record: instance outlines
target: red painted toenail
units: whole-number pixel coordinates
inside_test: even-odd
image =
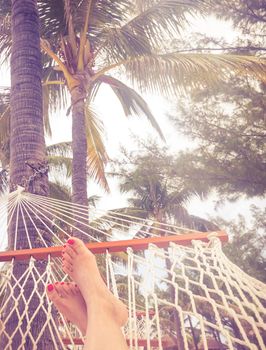
[[[47,287],[47,288],[49,292],[53,291],[54,287],[53,284],[49,284]]]
[[[55,285],[58,285],[59,283],[60,282],[56,282]]]
[[[76,242],[72,239],[68,239],[67,243],[71,245],[72,245]]]
[[[61,285],[64,285],[64,282],[61,282]]]
[[[64,244],[63,247],[66,248],[66,244]]]

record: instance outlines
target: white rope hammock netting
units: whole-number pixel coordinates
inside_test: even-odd
[[[216,349],[266,349],[266,286],[243,272],[228,260],[222,251],[219,235],[211,234],[208,241],[193,240],[189,246],[177,244],[182,237],[203,237],[200,233],[171,225],[158,223],[115,212],[104,212],[91,208],[31,194],[19,190],[0,198],[0,220],[2,247],[7,245],[6,235],[13,236],[9,243],[9,252],[0,253],[1,268],[0,291],[0,349],[24,350],[37,349],[82,349],[83,340],[80,332],[57,312],[47,298],[45,290],[46,284],[69,280],[62,270],[60,252],[66,239],[74,234],[78,234],[85,242],[94,242],[92,251],[97,253],[98,264],[109,288],[118,297],[126,303],[129,311],[129,322],[123,330],[130,349],[149,350],[154,349],[185,350]],[[121,241],[132,239],[136,242],[151,242],[142,249],[133,243],[126,249]],[[171,236],[168,246],[157,244],[161,236],[165,239]],[[20,250],[26,246],[30,251]],[[21,236],[23,230],[23,244]]]

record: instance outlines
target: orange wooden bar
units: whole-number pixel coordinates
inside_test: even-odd
[[[135,251],[147,249],[150,243],[162,248],[166,248],[171,242],[182,245],[190,245],[192,240],[201,240],[207,242],[209,241],[208,236],[214,234],[223,242],[228,242],[228,235],[223,231],[218,231],[216,232],[204,232],[188,233],[180,235],[176,235],[138,239],[114,241],[105,242],[87,243],[86,246],[95,254],[105,253],[106,251],[113,252],[125,252],[129,246]],[[17,250],[0,252],[0,262],[15,260],[29,260],[30,257],[33,257],[37,260],[47,259],[48,255],[52,257],[60,257],[64,246],[54,246],[56,247],[40,248]]]

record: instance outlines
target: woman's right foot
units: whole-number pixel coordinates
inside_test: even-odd
[[[76,238],[69,238],[63,252],[63,269],[73,280],[78,286],[87,306],[88,312],[89,312],[95,309],[97,304],[100,308],[104,308],[106,315],[109,314],[117,323],[120,327],[124,326],[128,318],[128,314],[126,306],[111,293],[104,282],[100,274],[95,257],[87,248],[82,241]]]
[[[69,321],[74,324],[79,328],[83,335],[85,335],[87,326],[87,311],[86,304],[77,285],[75,283],[57,282],[54,284],[49,284],[47,287],[47,294],[49,298],[54,304],[60,313]]]

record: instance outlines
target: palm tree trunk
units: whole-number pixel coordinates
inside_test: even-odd
[[[84,89],[81,84],[73,89],[71,92],[71,97],[73,109],[72,112],[72,149],[73,153],[72,170],[72,203],[88,206],[87,183],[87,143],[86,134],[85,111],[85,99],[86,93]],[[84,231],[85,228],[80,221],[83,220],[76,218],[75,226],[79,229]],[[80,231],[76,230],[77,231],[72,233],[76,236],[81,236]]]
[[[19,184],[24,187],[26,191],[46,196],[48,192],[48,170],[46,161],[42,111],[41,61],[38,12],[37,11],[37,0],[12,0],[12,43],[11,66],[11,113],[10,156],[10,191],[15,190]],[[42,301],[35,291],[35,278],[24,276],[20,286],[15,283],[29,267],[28,262],[14,262],[13,277],[10,282],[13,287],[6,294],[12,293],[13,298],[8,303],[3,316],[9,317],[5,329],[6,334],[2,333],[0,349],[18,349],[23,341],[25,349],[36,349],[27,331],[29,321]],[[9,249],[21,249],[30,248],[23,222],[19,220],[16,241],[14,236],[15,228],[15,222],[11,222],[8,232],[8,241]],[[30,326],[30,332],[33,339],[37,339],[47,320],[47,316],[43,310],[34,316],[34,321]],[[47,327],[38,343],[38,349],[54,349],[51,335]],[[25,218],[32,247],[40,247],[40,241],[37,233],[29,219]],[[42,274],[46,268],[46,262],[35,263],[38,273]],[[38,286],[38,290],[41,295],[44,289],[44,285]],[[22,316],[26,309],[28,314],[20,320],[18,315]],[[11,341],[10,345],[6,347],[8,337]],[[44,239],[50,240],[44,233]],[[24,282],[23,291],[20,287]],[[13,300],[17,300],[17,306]],[[19,330],[16,329],[19,324]]]

